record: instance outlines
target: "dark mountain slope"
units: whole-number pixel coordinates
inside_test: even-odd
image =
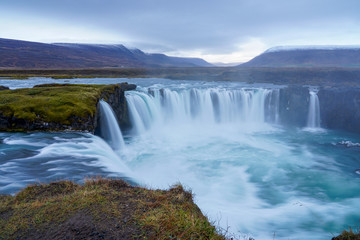
[[[331,48],[324,47],[324,48],[319,47],[317,48],[280,49],[274,48],[275,49],[270,49],[246,63],[239,65],[241,67],[360,67],[360,48],[352,48],[348,47],[344,48],[337,47]]]
[[[209,67],[213,65],[202,59],[198,58],[189,58],[171,57],[164,54],[154,53],[145,53],[138,49],[129,49],[122,45],[111,45],[89,44],[55,43],[55,45],[69,47],[98,53],[99,54],[108,56],[115,57],[119,56],[120,54],[137,60],[146,66],[151,67],[205,67]]]
[[[179,67],[210,66],[212,65],[201,59],[181,58],[169,57],[163,54],[147,54],[138,49],[134,50],[128,49],[122,45],[73,44],[62,43],[48,44],[24,41],[5,39],[0,39],[0,68],[38,69],[71,69],[82,68],[141,67]]]

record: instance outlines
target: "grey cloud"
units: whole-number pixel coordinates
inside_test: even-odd
[[[86,27],[105,29],[117,33],[123,33],[131,38],[135,42],[143,42],[149,45],[163,46],[164,51],[168,49],[189,50],[200,50],[206,53],[225,53],[234,51],[240,43],[251,37],[261,38],[265,42],[272,44],[280,40],[276,36],[289,39],[307,35],[306,32],[326,31],[331,34],[333,22],[344,28],[350,27],[345,24],[350,21],[360,24],[360,15],[358,11],[360,7],[360,1],[354,0],[343,1],[333,0],[298,0],[294,1],[284,0],[226,0],[222,1],[216,0],[185,0],[181,1],[159,0],[73,0],[50,1],[46,0],[20,0],[16,1],[6,0],[1,4],[10,11],[20,10],[26,14],[62,21],[68,24],[80,24]],[[314,38],[318,36],[309,36]],[[360,31],[356,29],[352,31]]]

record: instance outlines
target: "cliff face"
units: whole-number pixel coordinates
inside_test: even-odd
[[[360,89],[354,88],[342,88],[338,89],[330,88],[323,88],[319,90],[318,96],[320,101],[320,105],[321,111],[320,111],[322,126],[326,128],[335,129],[339,129],[348,131],[353,132],[360,133]]]
[[[356,133],[360,133],[360,89],[347,87],[339,88],[334,88],[320,87],[317,95],[319,99],[320,109],[321,127],[331,129],[343,130]],[[309,101],[310,97],[309,92],[309,88],[304,86],[299,86],[295,87],[288,87],[280,90],[280,117],[282,124],[290,126],[302,127],[306,127],[309,108]]]
[[[124,91],[129,90],[136,89],[136,85],[124,83],[114,85],[91,85],[69,84],[47,84],[36,86],[30,89],[5,90],[0,92],[0,131],[64,131],[69,130],[94,132],[97,126],[99,115],[99,100],[103,99],[111,105],[121,125],[128,125],[128,117]]]
[[[127,104],[124,92],[130,90],[132,90],[136,89],[136,85],[132,84],[122,83],[123,84],[118,84],[114,86],[114,91],[108,92],[110,91],[105,91],[101,93],[99,100],[104,99],[112,108],[118,121],[119,125],[125,128],[129,127],[131,125],[130,122],[128,111]],[[97,105],[96,117],[94,119],[94,131],[97,128],[100,116],[100,105],[98,100]]]
[[[308,88],[302,87],[288,87],[280,90],[280,100],[279,113],[282,125],[303,127],[306,126],[308,110],[309,102],[309,92]]]

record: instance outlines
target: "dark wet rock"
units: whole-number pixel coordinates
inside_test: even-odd
[[[360,133],[360,89],[356,88],[349,88],[324,88],[320,89],[318,95],[320,103],[321,117],[321,123],[323,127],[331,129],[336,129],[359,133]]]
[[[9,87],[4,86],[0,85],[0,91],[5,90],[9,90]]]
[[[351,132],[360,133],[360,89],[358,88],[345,87],[341,88],[325,87],[319,87],[318,95],[320,106],[320,110],[321,126],[322,128],[342,130]],[[290,86],[280,90],[280,102],[279,111],[281,122],[284,125],[300,127],[306,127],[309,108],[309,100],[310,98],[308,86]]]
[[[285,125],[302,127],[306,126],[308,110],[309,102],[309,91],[307,87],[297,86],[290,86],[280,90],[280,101],[279,112],[281,123]]]
[[[129,128],[131,125],[128,112],[127,102],[125,96],[125,91],[135,90],[137,85],[133,84],[129,84],[125,82],[125,83],[118,84],[115,86],[115,90],[112,92],[103,92],[98,100],[102,99],[106,101],[112,108],[118,121],[119,125],[123,128]],[[99,130],[97,128],[100,116],[100,106],[98,103],[97,108],[97,114],[95,119],[94,130]]]

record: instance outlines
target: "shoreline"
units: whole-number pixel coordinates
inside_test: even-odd
[[[281,85],[314,85],[328,87],[337,87],[341,86],[350,87],[360,87],[360,68],[310,67],[284,67],[280,68],[270,67],[193,67],[183,68],[179,67],[177,68],[98,68],[76,69],[0,69],[0,78],[25,79],[32,77],[49,77],[55,79],[93,78],[165,78],[175,80],[192,80],[215,81],[229,81],[255,83],[271,83]]]

